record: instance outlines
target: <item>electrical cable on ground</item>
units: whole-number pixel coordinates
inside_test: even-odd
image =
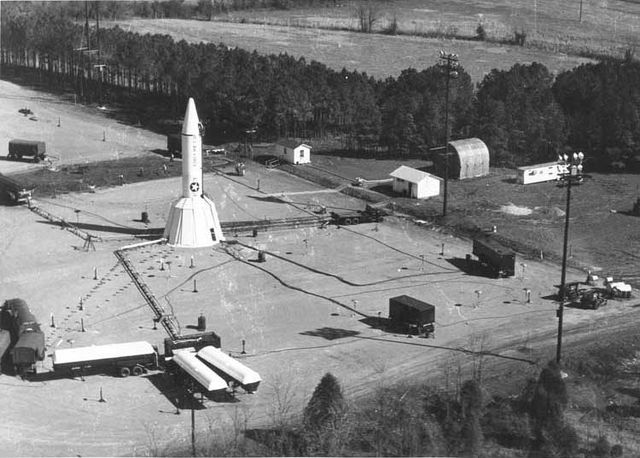
[[[347,280],[338,275],[322,271],[274,253],[264,250],[260,250],[250,245],[238,241],[237,244],[249,249],[256,251],[261,251],[273,257],[300,267],[317,274],[333,278],[347,285],[355,287],[373,286],[376,285],[409,278],[421,277],[434,275],[449,274],[459,271],[452,269],[446,272],[435,272],[415,274],[392,278],[366,283],[358,283]]]

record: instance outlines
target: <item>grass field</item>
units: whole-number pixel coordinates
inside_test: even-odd
[[[400,0],[393,2],[379,2],[376,8],[380,18],[374,29],[382,32],[396,17],[399,32],[407,34],[440,35],[475,37],[478,24],[482,24],[490,40],[512,39],[515,30],[525,31],[531,44],[550,50],[571,50],[576,53],[591,50],[601,53],[619,54],[627,48],[638,47],[640,27],[640,2],[624,0],[588,0],[568,2],[560,2],[552,0],[502,0],[494,1],[478,0],[471,2],[460,0],[437,0],[426,3],[419,0]],[[291,9],[284,11],[240,11],[218,16],[218,19],[253,22],[292,26],[357,29],[354,1],[344,2],[340,8]],[[582,21],[580,21],[580,9],[582,5]]]
[[[168,34],[176,40],[219,43],[265,54],[275,54],[286,53],[290,55],[320,62],[338,71],[343,68],[360,71],[381,79],[391,76],[397,77],[403,69],[414,68],[421,70],[437,64],[439,50],[443,48],[459,54],[461,64],[475,82],[479,82],[492,68],[507,69],[518,63],[541,62],[553,72],[560,72],[590,61],[584,58],[543,50],[485,42],[417,37],[413,36],[393,36],[320,29],[223,22],[211,22],[169,19],[155,20],[136,19],[124,21],[105,23],[143,34],[147,33]]]

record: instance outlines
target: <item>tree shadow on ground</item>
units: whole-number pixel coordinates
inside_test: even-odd
[[[471,275],[480,277],[491,278],[495,278],[496,276],[492,269],[491,269],[480,261],[472,259],[453,257],[455,258],[446,258],[446,261],[467,275]]]
[[[634,397],[640,400],[640,388],[620,387],[621,388],[617,388],[617,391],[623,394]]]
[[[352,337],[360,334],[360,332],[356,331],[337,328],[328,327],[324,327],[315,330],[302,332],[299,334],[308,336],[321,337],[327,340],[335,340],[343,338]]]
[[[156,148],[157,149],[150,150],[150,152],[161,156],[164,157],[170,158],[171,156],[171,152],[166,149],[162,149]],[[181,156],[181,154],[174,154],[174,158],[182,157]]]
[[[618,211],[615,213],[622,214],[628,216],[640,217],[640,214],[636,213],[633,209],[630,210]]]
[[[275,196],[270,195],[268,196],[261,196],[249,195],[248,197],[255,200],[262,202],[266,202],[284,204],[289,203],[284,201],[280,198]]]

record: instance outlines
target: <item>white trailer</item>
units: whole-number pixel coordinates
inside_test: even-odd
[[[248,392],[252,392],[256,391],[261,381],[260,375],[237,360],[223,352],[219,349],[212,346],[207,346],[197,352],[197,356],[211,366],[225,375],[241,386]]]
[[[247,392],[252,393],[257,390],[262,380],[257,372],[249,368],[236,359],[228,355],[218,348],[210,346],[201,349],[197,352],[198,357],[216,370],[224,377],[239,385]]]
[[[131,374],[140,375],[150,368],[158,368],[158,356],[157,349],[147,341],[124,343],[62,349],[55,350],[53,354],[53,369],[58,374],[79,372],[83,374],[90,371],[96,371],[115,370],[120,376],[125,377]]]
[[[534,165],[518,167],[517,172],[517,182],[521,184],[529,184],[555,180],[559,179],[560,176],[566,172],[566,167],[556,162],[552,162],[548,163]]]
[[[196,356],[196,353],[187,349],[182,349],[174,351],[172,360],[182,369],[202,386],[206,391],[211,392],[225,390],[228,388],[227,382],[218,375]]]

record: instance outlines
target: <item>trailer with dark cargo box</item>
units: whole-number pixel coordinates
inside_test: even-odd
[[[482,238],[477,238],[473,240],[473,253],[482,263],[487,265],[497,277],[506,277],[515,275],[515,263],[516,255],[514,251],[504,246],[494,239],[490,237],[484,237]]]
[[[73,375],[77,373],[84,375],[90,373],[105,373],[112,372],[122,377],[126,377],[132,374],[136,376],[142,374],[148,370],[158,368],[158,356],[157,349],[147,341],[133,342],[82,347],[55,350],[53,354],[53,370],[60,375]]]
[[[394,325],[401,325],[408,328],[416,333],[434,334],[435,330],[435,306],[406,295],[389,298],[389,318]]]
[[[14,139],[14,140],[9,141],[9,148],[8,159],[21,159],[24,157],[32,157],[33,162],[37,163],[38,162],[45,159],[46,155],[46,146],[44,142],[27,140]]]

